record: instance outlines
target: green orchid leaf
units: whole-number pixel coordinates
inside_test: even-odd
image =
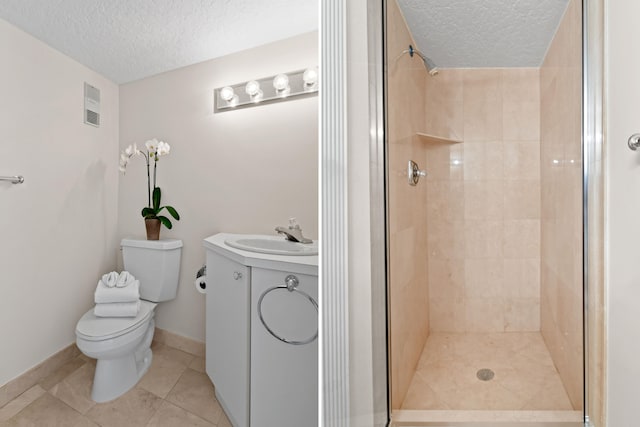
[[[155,210],[149,207],[146,207],[142,209],[141,214],[143,217],[147,219],[154,218],[156,217],[157,213]]]
[[[172,224],[170,220],[167,217],[163,216],[158,216],[157,218],[161,221],[163,225],[164,225],[169,229],[173,228],[172,227]]]
[[[153,208],[155,212],[159,212],[160,208],[161,195],[161,191],[159,187],[155,187],[153,191]]]
[[[167,210],[174,219],[179,220],[180,220],[180,216],[176,210],[171,206],[166,206],[162,208],[166,208]]]

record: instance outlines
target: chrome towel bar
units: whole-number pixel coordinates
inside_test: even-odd
[[[0,176],[0,181],[9,181],[13,184],[20,184],[24,182],[24,177],[22,176]]]

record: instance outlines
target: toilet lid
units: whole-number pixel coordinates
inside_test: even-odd
[[[96,341],[110,339],[122,335],[134,329],[149,319],[157,303],[141,300],[140,311],[136,317],[98,317],[94,315],[94,309],[92,308],[83,315],[77,324],[76,330],[76,334],[84,339]]]

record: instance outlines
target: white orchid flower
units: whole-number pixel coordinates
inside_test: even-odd
[[[145,145],[147,149],[150,154],[155,154],[157,150],[158,142],[159,141],[155,138],[152,139],[147,141],[146,141]]]
[[[126,171],[126,167],[128,164],[130,157],[124,153],[121,153],[119,163],[119,170],[124,173]]]
[[[161,156],[169,154],[170,150],[170,145],[164,141],[160,141],[157,146],[157,156]]]

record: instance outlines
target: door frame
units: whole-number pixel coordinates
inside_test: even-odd
[[[604,9],[603,0],[582,0],[583,12],[583,116],[582,130],[583,162],[583,225],[584,379],[584,413],[585,425],[597,427],[603,425],[605,404],[603,363],[604,335],[604,239],[604,203],[603,148],[603,75],[604,53]],[[374,364],[374,413],[376,417],[376,426],[381,425],[383,419],[390,420],[387,320],[387,280],[386,248],[385,151],[384,21],[386,0],[369,0],[368,5],[369,79],[369,116],[371,132],[370,143],[371,167],[371,239],[373,338]],[[375,320],[384,318],[384,324]]]

